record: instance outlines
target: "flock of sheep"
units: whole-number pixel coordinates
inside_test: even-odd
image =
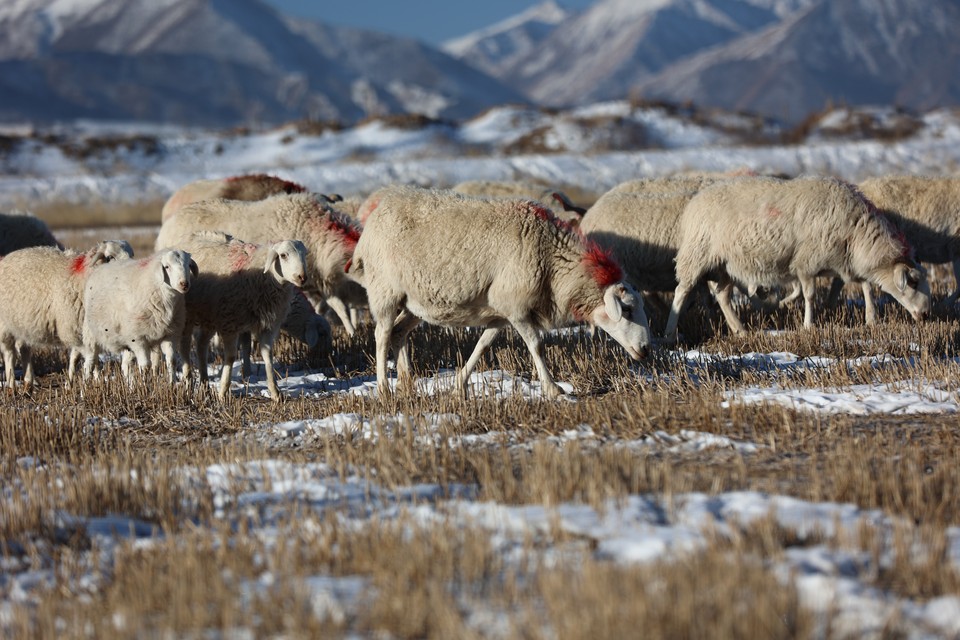
[[[575,206],[562,192],[527,183],[469,182],[444,190],[392,184],[359,201],[313,193],[294,183],[261,174],[187,184],[166,202],[153,256],[137,260],[123,240],[104,241],[83,254],[64,250],[39,220],[27,214],[0,214],[0,315],[0,341],[7,386],[14,388],[14,355],[19,352],[27,389],[34,382],[31,349],[41,345],[70,349],[68,380],[82,355],[84,379],[94,374],[101,351],[120,354],[123,374],[130,378],[134,359],[141,370],[165,363],[167,379],[174,382],[178,359],[182,380],[192,378],[191,346],[195,338],[199,379],[207,381],[208,345],[216,333],[224,350],[218,395],[226,397],[239,349],[248,376],[251,343],[258,343],[271,398],[281,399],[272,364],[272,347],[281,329],[312,346],[330,331],[322,312],[329,309],[352,336],[361,309],[368,309],[375,323],[377,381],[382,391],[390,391],[387,358],[394,352],[399,386],[412,383],[407,337],[420,323],[485,329],[455,380],[465,393],[470,374],[502,328],[512,326],[526,343],[546,397],[562,394],[544,362],[542,334],[580,321],[603,329],[637,360],[647,357],[652,341],[644,303],[655,304],[661,292],[673,292],[663,341],[675,340],[678,319],[692,292],[710,287],[732,332],[744,330],[732,301],[734,286],[755,297],[761,291],[791,291],[782,302],[804,296],[804,326],[813,325],[814,279],[833,275],[837,284],[858,283],[864,291],[867,323],[877,321],[871,286],[880,286],[919,320],[930,312],[930,290],[922,263],[952,262],[960,286],[960,178],[876,177],[856,186],[831,177],[697,176],[632,180],[604,193],[588,211]]]

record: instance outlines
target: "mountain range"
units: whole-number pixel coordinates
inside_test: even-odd
[[[954,0],[633,0],[600,0],[578,13],[549,0],[496,24],[447,42],[438,49],[412,39],[285,16],[260,0],[4,0],[0,5],[0,122],[48,122],[78,119],[149,121],[220,127],[277,123],[297,119],[351,122],[370,116],[413,112],[440,119],[465,120],[494,105],[510,103],[569,107],[625,97],[754,112],[793,124],[828,104],[884,104],[920,110],[960,104],[960,5]]]

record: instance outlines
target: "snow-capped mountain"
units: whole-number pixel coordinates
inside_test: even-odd
[[[960,49],[956,35],[960,30],[960,6],[953,0],[934,0],[922,3],[900,0],[599,0],[580,15],[571,15],[527,52],[483,68],[538,103],[559,106],[632,96],[752,111],[793,123],[827,104],[895,104],[921,110],[960,103],[960,76],[956,72]],[[497,29],[480,31],[457,40],[470,48],[446,47],[447,52],[483,59],[477,52],[511,37],[510,20]]]
[[[342,29],[284,16],[258,0],[8,0],[0,5],[0,120],[49,120],[79,117],[152,120],[221,126],[302,118],[352,120],[368,115],[412,111],[435,117],[464,118],[494,104],[523,101],[519,94],[461,62],[416,41],[353,29]]]
[[[547,0],[517,15],[461,37],[443,43],[442,50],[457,58],[465,61],[475,67],[496,77],[501,75],[520,59],[535,55],[541,44],[560,24],[575,14],[559,5],[555,0]]]
[[[797,120],[831,102],[837,104],[893,104],[918,110],[960,104],[960,39],[960,6],[953,0],[932,0],[919,4],[909,0],[847,0],[843,2],[823,2],[778,24],[681,62],[639,85],[639,91],[646,96],[710,103],[722,107],[760,112],[788,121]]]

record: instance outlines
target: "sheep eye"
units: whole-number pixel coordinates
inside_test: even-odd
[[[280,256],[280,258],[284,260],[287,259],[287,254],[285,253],[281,253]]]

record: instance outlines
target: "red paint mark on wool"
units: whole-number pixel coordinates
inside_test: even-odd
[[[774,206],[769,206],[764,209],[764,216],[769,219],[774,219],[779,217],[782,215],[782,211]]]
[[[365,225],[369,217],[378,207],[380,203],[380,198],[372,198],[365,201],[358,212],[357,216],[361,223]]]
[[[901,229],[892,223],[860,189],[857,185],[841,180],[839,181],[854,194],[866,207],[870,215],[879,222],[892,237],[894,241],[899,247],[901,257],[912,257],[914,253],[914,249]]]
[[[622,280],[623,274],[619,265],[614,261],[609,252],[602,249],[594,243],[586,241],[586,250],[582,257],[581,262],[593,279],[601,288],[605,288]]]
[[[327,229],[332,232],[340,236],[342,242],[351,252],[356,246],[360,237],[360,231],[356,228],[348,224],[334,218],[330,217],[327,223]]]
[[[257,245],[246,243],[232,243],[228,250],[228,255],[230,259],[230,267],[233,272],[240,271],[248,267],[251,261],[253,253],[258,249]]]
[[[87,264],[87,255],[79,255],[71,260],[70,269],[71,274],[80,274],[84,272],[86,268]]]

